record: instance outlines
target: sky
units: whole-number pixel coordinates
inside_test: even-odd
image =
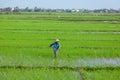
[[[120,9],[120,0],[0,0],[0,8],[11,7],[13,8],[14,7],[18,6],[20,8],[26,8],[24,7],[34,8],[35,6],[38,7],[42,8],[46,8],[49,9],[47,8],[54,9],[101,9],[105,8],[110,9],[110,8],[115,9]]]

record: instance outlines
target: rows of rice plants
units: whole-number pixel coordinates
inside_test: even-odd
[[[32,80],[49,80],[47,79],[52,80],[69,80],[67,79],[72,80],[109,80],[107,79],[112,80],[119,80],[120,78],[119,73],[120,75],[120,71],[118,70],[106,70],[90,71],[87,72],[83,70],[79,71],[81,70],[76,71],[65,69],[48,69],[44,68],[38,69],[34,69],[30,68],[32,69],[0,69],[0,79],[3,80],[22,80],[20,79],[25,80],[27,79]]]
[[[56,69],[57,70],[51,69],[46,69],[42,68],[44,69],[0,69],[0,79],[3,80],[80,80],[81,79],[78,72],[73,71],[69,70],[62,69],[64,70]]]
[[[23,15],[16,14],[12,15],[14,14],[9,15],[5,15],[8,17],[1,16],[3,15],[0,16],[3,20],[5,19],[12,20],[10,19],[17,20],[24,20],[22,19],[27,20],[37,20],[35,19],[40,20],[42,19],[47,20],[120,20],[120,15],[119,17],[120,14],[119,13],[117,14],[112,13],[114,14],[98,14],[100,13],[96,14],[91,13],[93,14],[91,14],[87,13],[89,14],[85,13],[87,14],[83,13],[85,14],[81,13],[41,13],[39,14],[21,14]]]
[[[74,14],[64,14],[52,13],[50,14],[38,14],[34,15],[32,14],[26,15],[28,14],[20,15],[0,15],[0,79],[5,80],[19,80],[23,79],[24,80],[29,79],[34,80],[32,79],[43,80],[61,80],[59,79],[66,80],[82,80],[83,76],[82,78],[81,72],[77,71],[72,71],[69,69],[64,69],[62,70],[58,68],[66,68],[64,67],[70,68],[83,67],[88,68],[88,67],[92,68],[101,67],[101,68],[108,67],[113,67],[115,68],[120,66],[120,53],[119,55],[120,49],[120,25],[119,16],[113,15],[114,16],[102,15],[97,16],[93,15]],[[111,71],[110,70],[111,74],[107,74],[107,70],[102,70],[98,71],[85,71],[84,76],[85,74],[86,80],[105,80],[109,79],[111,80],[116,79],[115,74],[119,74],[119,70],[115,70]],[[50,43],[54,42],[56,38],[60,39],[61,48],[59,52],[58,57],[57,59],[54,59],[53,54],[53,50],[49,47]],[[50,67],[56,67],[59,69],[47,69]],[[62,17],[58,18],[59,14]],[[88,21],[81,21],[83,20],[90,20]],[[16,69],[16,67],[20,68],[22,69]],[[44,69],[39,69],[41,67]],[[26,67],[26,69],[22,68]],[[99,21],[94,21],[97,20]],[[38,68],[37,70],[36,67]],[[99,77],[102,76],[104,77]],[[108,77],[111,76],[113,77]]]
[[[120,80],[120,75],[119,77],[120,71],[120,70],[112,70],[114,71],[108,70],[97,70],[99,71],[88,72],[88,76],[87,74],[88,78],[87,76],[88,80]]]
[[[103,57],[118,57],[120,56],[118,52],[119,52],[120,49],[119,44],[119,33],[112,33],[113,31],[108,32],[107,29],[114,30],[112,29],[119,31],[119,25],[117,24],[114,25],[110,23],[96,22],[86,22],[79,22],[81,23],[75,22],[69,22],[49,21],[46,25],[46,20],[44,21],[38,21],[38,20],[32,23],[32,21],[30,20],[21,20],[16,22],[11,20],[7,21],[7,20],[4,22],[3,20],[1,23],[0,39],[1,53],[7,54],[5,53],[15,54],[13,53],[19,54],[21,53],[33,55],[38,54],[36,55],[47,56],[52,54],[49,54],[50,50],[48,47],[50,43],[54,41],[59,35],[61,46],[61,52],[60,52],[62,57],[85,57],[98,57],[96,56]],[[93,30],[95,29],[99,31],[100,29],[104,31],[106,31],[106,33],[97,33]],[[86,31],[82,31],[83,28]],[[114,27],[109,27],[111,26],[116,26]],[[5,24],[6,21],[7,24]],[[93,33],[92,33],[93,31],[95,32]]]

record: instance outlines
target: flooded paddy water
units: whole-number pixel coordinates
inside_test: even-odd
[[[37,68],[41,67],[39,68],[44,67],[42,68],[46,67],[44,68],[49,67],[64,67],[62,68],[67,67],[69,68],[73,67],[71,68],[82,67],[94,67],[92,68],[97,67],[120,67],[120,58],[96,58],[98,57],[94,58],[56,58],[58,59],[50,58],[46,58],[40,57],[40,56],[36,58],[36,57],[31,56],[27,56],[19,55],[19,57],[14,56],[10,56],[0,55],[0,66],[1,68],[8,67],[16,67],[14,66],[29,67],[27,68],[31,67],[36,68],[37,66]]]
[[[120,79],[119,75],[120,71],[120,58],[87,58],[81,59],[83,58],[70,59],[56,58],[58,59],[50,58],[44,58],[40,57],[37,59],[31,56],[24,56],[24,58],[22,57],[15,61],[14,57],[8,57],[5,61],[5,56],[3,59],[3,56],[0,56],[0,79],[5,80],[11,80],[19,78],[18,80],[22,79],[24,80],[28,79],[35,80],[33,79],[45,80],[49,80],[47,79],[54,80],[54,79],[57,80],[61,79],[70,80],[99,80],[103,79],[105,80],[110,79],[108,80],[116,79]],[[59,76],[59,79],[58,78]]]

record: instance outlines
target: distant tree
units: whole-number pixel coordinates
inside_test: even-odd
[[[30,7],[27,7],[23,10],[27,12],[28,12],[29,8]]]
[[[27,7],[23,10],[26,12],[32,12],[32,9],[29,9],[29,7]]]
[[[11,12],[12,10],[12,8],[8,7],[4,9],[6,12]]]
[[[68,13],[73,11],[70,9],[65,9],[65,12],[69,12]]]
[[[0,12],[3,13],[7,14],[6,13],[8,14],[12,12],[12,8],[8,7],[4,8],[0,8]]]
[[[0,8],[0,12],[2,12],[2,8]]]
[[[41,8],[34,7],[34,12],[40,12],[41,10]]]
[[[46,9],[46,12],[52,12],[52,9]]]
[[[19,7],[14,7],[13,12],[20,12],[20,11]]]

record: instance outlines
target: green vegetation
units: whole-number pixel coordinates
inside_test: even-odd
[[[115,80],[120,80],[120,75],[119,77],[120,71],[120,70],[108,71],[110,70],[105,71],[107,70],[98,70],[100,71],[90,72],[88,74],[88,80],[112,80],[117,79]]]
[[[80,80],[79,73],[74,71],[68,70],[63,70],[55,69],[57,70],[51,69],[46,69],[42,68],[44,69],[16,69],[18,70],[14,69],[0,69],[0,79],[5,80],[17,80],[15,79],[20,80],[69,80],[67,79],[72,80]]]
[[[59,79],[65,80],[69,79],[70,80],[77,80],[80,78],[82,79],[79,74],[79,71],[64,70],[44,69],[44,68],[52,67],[63,67],[61,68],[68,67],[68,68],[85,67],[119,67],[120,65],[120,53],[119,55],[120,49],[120,17],[117,13],[117,15],[113,14],[112,16],[108,15],[92,14],[80,14],[76,13],[72,14],[66,13],[44,13],[46,14],[40,13],[42,14],[18,14],[0,15],[0,68],[0,78],[2,78],[2,80],[15,80],[17,76],[18,78],[19,76],[18,80],[32,79],[43,80],[47,80],[46,76],[48,76],[48,79],[53,80],[61,80]],[[115,75],[114,74],[120,73],[116,70],[112,72],[113,73],[106,75],[107,71],[108,70],[101,70],[99,75],[99,71],[95,71],[91,72],[86,71],[88,79],[89,80],[107,80],[107,78],[110,80],[116,79]],[[51,48],[49,48],[49,45],[53,42],[54,42],[56,38],[60,38],[61,49],[59,52],[58,58],[54,60],[53,52]],[[36,68],[37,67],[44,67],[41,69],[9,69],[10,65],[13,68],[16,66],[21,67],[25,66],[30,67]],[[104,75],[105,72],[106,76],[102,78],[99,76]],[[21,73],[25,74],[25,76],[23,79]],[[108,76],[113,76],[113,78],[112,78]],[[53,77],[51,76],[56,75]],[[15,75],[12,74],[17,74]],[[99,77],[96,76],[98,75]]]

